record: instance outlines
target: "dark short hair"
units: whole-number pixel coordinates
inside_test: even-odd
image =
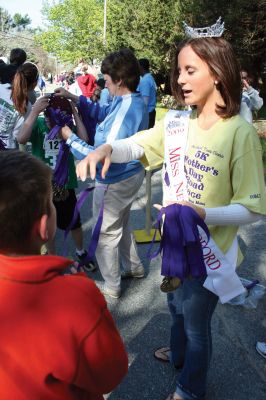
[[[19,48],[15,48],[11,50],[10,55],[10,62],[11,64],[15,64],[19,66],[25,62],[27,58],[27,54],[26,53],[23,49]]]
[[[139,83],[140,77],[140,72],[139,65],[138,61],[133,52],[129,49],[121,49],[121,50],[108,54],[103,61],[101,67],[101,73],[110,75],[111,79],[116,83],[120,80],[122,80],[123,85],[128,88],[131,92],[135,92]]]
[[[6,151],[0,151],[0,251],[11,252],[20,252],[24,253],[27,247],[34,224],[43,214],[50,214],[50,197],[52,173],[50,168],[40,160],[32,156],[26,152],[15,150],[10,150]]]
[[[208,65],[210,72],[218,81],[217,88],[220,92],[226,106],[216,105],[216,112],[223,118],[227,118],[239,113],[241,98],[241,87],[240,68],[233,49],[231,45],[224,39],[220,37],[212,37],[210,38],[191,38],[181,42],[176,51],[171,76],[171,85],[173,94],[177,101],[182,101],[183,97],[181,88],[177,82],[179,76],[178,63],[178,55],[183,47],[190,46],[195,53]]]
[[[97,85],[102,89],[106,88],[105,87],[105,80],[103,78],[99,78],[96,82]]]
[[[143,59],[139,59],[139,63],[142,68],[146,71],[149,71],[150,65],[149,60],[145,58],[141,58]]]

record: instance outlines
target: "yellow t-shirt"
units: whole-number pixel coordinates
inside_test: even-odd
[[[187,182],[187,189],[189,201],[205,208],[212,208],[236,203],[241,204],[255,213],[266,214],[266,201],[261,146],[258,138],[255,129],[238,115],[227,119],[221,119],[208,130],[203,130],[198,127],[196,113],[192,112],[190,119],[188,137],[188,145],[185,157],[185,171]],[[137,133],[131,138],[144,148],[145,155],[141,160],[144,165],[153,168],[160,166],[164,160],[164,120],[157,123],[153,129]],[[230,225],[230,226],[209,226],[212,238],[224,253],[229,249],[235,237],[238,227]]]

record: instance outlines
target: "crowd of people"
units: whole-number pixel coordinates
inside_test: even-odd
[[[170,362],[179,372],[175,392],[166,394],[168,400],[204,400],[207,395],[207,377],[212,355],[212,338],[211,321],[218,301],[225,303],[246,291],[236,272],[241,256],[237,236],[239,226],[256,222],[266,213],[265,186],[260,143],[249,115],[262,106],[258,91],[253,88],[247,70],[240,70],[233,48],[222,36],[223,30],[218,21],[217,29],[185,29],[188,37],[177,46],[171,73],[172,93],[183,109],[169,111],[163,119],[155,123],[156,85],[150,71],[149,59],[138,59],[130,49],[122,49],[109,53],[102,61],[100,78],[96,79],[82,59],[67,83],[62,78],[52,96],[40,96],[32,107],[31,95],[41,78],[37,66],[27,61],[23,50],[11,52],[10,63],[0,68],[0,308],[2,337],[0,379],[0,399],[87,399],[100,400],[120,383],[128,371],[128,359],[123,340],[110,313],[104,296],[118,299],[122,296],[121,278],[143,278],[145,274],[129,224],[130,210],[145,176],[145,167],[162,168],[163,204],[157,206],[162,223],[161,233],[162,275],[177,277],[181,283],[167,294],[167,302],[172,321],[169,342],[154,352],[157,361]],[[93,234],[95,251],[90,254],[84,249],[83,234],[76,193],[78,178],[84,181],[89,177],[96,182],[93,191]],[[56,228],[71,231],[81,269],[69,259],[56,255],[55,236]],[[90,274],[98,265],[104,283],[97,288]],[[32,155],[18,150],[18,144],[32,143]],[[258,352],[266,358],[265,343],[259,342],[256,347]],[[40,255],[44,244],[47,250],[47,255]]]

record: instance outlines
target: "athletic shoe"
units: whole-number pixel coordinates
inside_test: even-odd
[[[121,289],[114,290],[114,289],[109,288],[104,284],[100,285],[98,285],[99,288],[104,295],[116,299],[120,298],[121,294]]]
[[[121,277],[122,279],[133,278],[143,278],[145,274],[145,271],[143,267],[138,267],[137,269],[133,270],[125,270],[121,272]]]
[[[76,255],[79,261],[81,266],[84,268],[85,272],[91,272],[96,271],[97,267],[93,261],[91,260],[86,262],[87,252],[86,250],[82,255],[78,255],[76,252]]]
[[[257,352],[263,357],[266,358],[266,342],[257,342],[256,344],[256,348]]]

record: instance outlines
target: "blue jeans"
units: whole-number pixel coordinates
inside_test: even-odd
[[[178,289],[173,292],[168,293],[168,304],[172,319],[171,334],[170,338],[171,358],[172,363],[177,366],[183,365],[177,384],[176,392],[185,399],[203,399],[206,391],[206,386],[207,374],[210,362],[212,350],[211,323],[211,319],[218,300],[217,296],[203,287],[206,277],[202,278],[191,278],[185,279],[183,283]]]

